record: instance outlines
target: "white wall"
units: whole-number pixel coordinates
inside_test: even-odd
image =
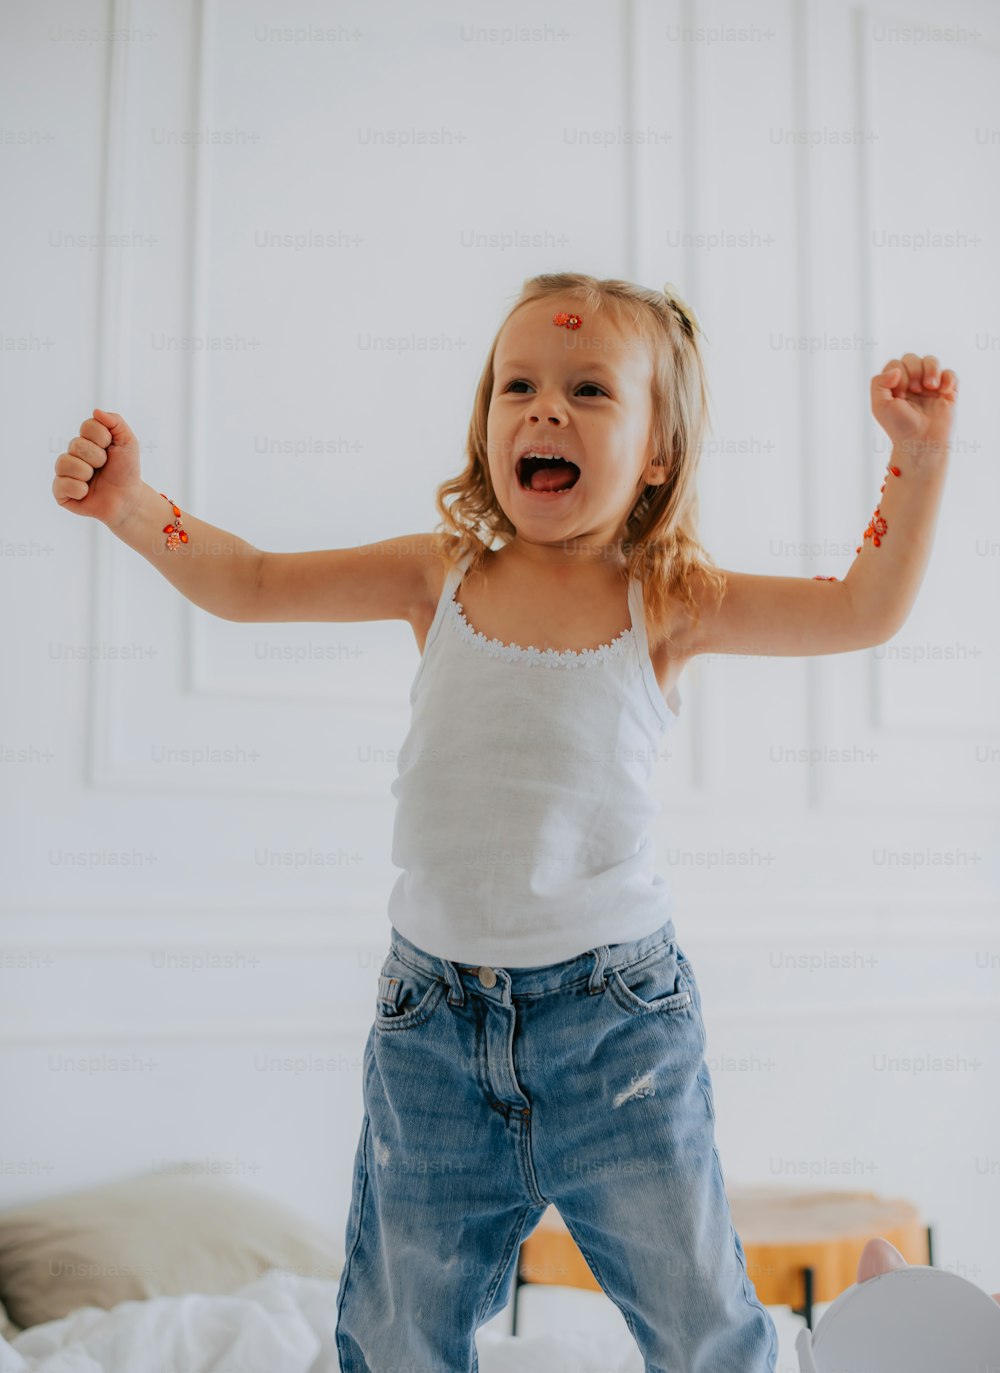
[[[145,479],[199,517],[271,550],[347,546],[434,527],[433,489],[459,468],[474,384],[496,326],[527,275],[565,268],[681,286],[706,328],[716,427],[702,471],[703,538],[722,567],[781,575],[845,574],[875,503],[888,454],[868,409],[868,379],[901,351],[933,352],[962,378],[956,445],[932,558],[912,616],[890,645],[834,658],[699,659],[683,678],[684,718],[658,768],[660,865],[677,892],[677,932],[702,986],[726,1180],[848,1187],[915,1199],[936,1231],[936,1261],[1000,1291],[1000,1255],[985,1219],[1000,1203],[998,572],[996,358],[1000,345],[998,9],[966,0],[949,7],[950,38],[931,4],[706,3],[308,4],[49,1],[3,13],[3,635],[2,1143],[2,1206],[191,1158],[301,1208],[342,1237],[361,1107],[360,1065],[387,928],[393,779],[418,652],[405,623],[236,625],[199,611],[106,530],[59,510],[49,493],[54,461],[95,404],[122,411],[142,440]],[[953,235],[958,246],[886,247],[896,233]],[[325,246],[258,246],[267,235],[324,237]]]

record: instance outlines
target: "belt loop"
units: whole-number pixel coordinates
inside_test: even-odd
[[[442,957],[439,960],[444,970],[451,989],[448,995],[448,1005],[463,1007],[465,1000],[465,994],[462,982],[454,963]]]
[[[609,945],[603,945],[592,950],[595,958],[595,965],[589,981],[588,988],[589,994],[596,994],[602,992],[605,987],[605,969],[609,955]]]

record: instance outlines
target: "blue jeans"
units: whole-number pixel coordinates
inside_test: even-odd
[[[743,1247],[732,1225],[714,1133],[715,1116],[698,985],[669,920],[659,931],[633,942],[599,946],[565,962],[528,968],[476,968],[430,955],[392,928],[363,1065],[364,1114],[355,1164],[335,1328],[341,1373],[479,1373],[474,1332],[509,1304],[519,1247],[553,1202],[604,1292],[616,1303],[644,1358],[647,1373],[774,1373],[777,1351],[775,1326],[747,1277]]]

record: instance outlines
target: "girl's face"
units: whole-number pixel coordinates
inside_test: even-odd
[[[654,464],[651,384],[653,363],[646,344],[637,336],[620,332],[608,317],[587,313],[576,331],[553,323],[554,314],[576,310],[573,300],[549,299],[521,307],[503,329],[494,356],[494,385],[487,420],[487,455],[495,496],[522,544],[575,546],[575,551],[598,560],[619,549],[624,522],[645,485],[665,481],[666,467]],[[519,460],[525,452],[541,450],[564,457],[580,470],[574,486],[562,494],[540,494],[523,488],[519,475]]]

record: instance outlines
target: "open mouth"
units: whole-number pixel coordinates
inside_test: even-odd
[[[518,460],[516,470],[519,482],[523,489],[544,492],[557,492],[571,489],[580,478],[580,469],[573,463],[561,457],[549,455],[545,456],[527,454]]]

